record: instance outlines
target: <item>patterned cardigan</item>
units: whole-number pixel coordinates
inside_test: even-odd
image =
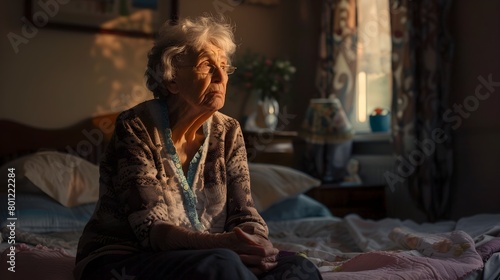
[[[166,105],[162,100],[154,99],[140,104],[120,114],[117,119],[113,137],[100,164],[100,196],[95,212],[86,226],[80,239],[77,254],[75,275],[82,271],[86,263],[98,256],[111,253],[120,253],[146,251],[151,250],[149,236],[151,225],[157,221],[162,221],[194,230],[215,233],[230,231],[235,227],[252,227],[255,233],[267,238],[268,232],[267,226],[255,208],[251,197],[249,173],[244,142],[240,126],[237,121],[219,112],[215,113],[203,126],[206,140],[201,149],[198,167],[195,171],[191,190],[183,189],[183,176],[179,176],[179,167],[173,159],[176,150],[169,143],[168,113]],[[199,223],[195,227],[188,214],[190,204],[185,191],[191,192],[191,204]]]

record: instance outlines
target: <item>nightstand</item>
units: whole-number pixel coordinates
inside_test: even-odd
[[[293,147],[294,140],[298,135],[298,131],[264,131],[260,132],[248,131],[243,131],[247,154],[248,161],[254,163],[269,163],[291,167],[295,167],[295,160],[294,145]]]
[[[306,193],[306,194],[327,206],[334,216],[342,217],[348,214],[354,213],[359,215],[364,218],[378,220],[386,217],[385,194],[385,185],[370,185],[348,186],[341,186],[337,184],[325,184],[312,189]]]

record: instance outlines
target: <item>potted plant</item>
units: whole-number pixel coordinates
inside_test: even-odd
[[[390,112],[388,109],[384,108],[376,107],[372,112],[369,117],[369,122],[372,132],[388,132],[390,129]]]
[[[239,68],[232,78],[237,86],[252,91],[258,91],[260,94],[260,99],[263,100],[266,98],[273,98],[279,101],[281,94],[286,94],[289,90],[290,82],[296,70],[289,60],[277,58],[270,58],[264,55],[247,51],[233,63]]]
[[[290,83],[296,69],[289,60],[278,58],[271,58],[261,54],[248,51],[235,60],[234,65],[239,68],[231,78],[231,82],[240,88],[248,91],[252,94],[257,94],[259,102],[257,105],[257,109],[249,118],[247,124],[247,129],[253,130],[257,128],[262,128],[271,130],[275,130],[278,122],[279,107],[280,95],[285,94],[289,91]]]

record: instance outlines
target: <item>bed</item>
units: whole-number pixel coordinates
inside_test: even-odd
[[[252,193],[256,206],[268,223],[271,241],[282,251],[298,252],[309,258],[320,270],[324,279],[500,279],[500,214],[487,213],[463,218],[457,221],[444,221],[430,224],[420,224],[406,220],[392,219],[370,220],[351,214],[344,217],[334,217],[324,205],[305,195],[307,191],[319,185],[319,181],[297,170],[271,162],[263,163],[250,162]],[[0,279],[72,279],[72,272],[78,239],[83,228],[93,211],[98,193],[98,160],[111,136],[116,113],[89,118],[67,128],[55,129],[39,129],[8,120],[0,120],[0,129],[5,133],[0,142],[0,166],[6,182],[0,188],[1,227],[2,239],[0,246]]]

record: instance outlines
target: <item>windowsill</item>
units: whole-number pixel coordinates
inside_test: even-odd
[[[385,155],[392,154],[393,148],[391,142],[391,132],[357,132],[354,136],[352,153],[359,155]]]

